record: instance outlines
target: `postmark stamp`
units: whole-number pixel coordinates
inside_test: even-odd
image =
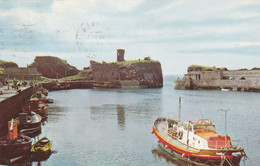
[[[98,55],[99,50],[103,48],[102,47],[104,44],[104,33],[107,29],[98,22],[84,22],[83,24],[82,22],[78,29],[76,35],[76,44],[80,52],[81,52],[87,57],[92,58]]]

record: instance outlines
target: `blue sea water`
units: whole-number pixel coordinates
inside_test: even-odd
[[[81,89],[57,91],[50,92],[48,97],[53,98],[55,102],[48,107],[48,118],[43,127],[40,137],[45,136],[52,140],[53,145],[52,150],[56,150],[57,154],[52,154],[47,160],[40,163],[42,165],[86,165],[90,166],[117,165],[147,165],[175,165],[179,166],[187,164],[176,161],[168,161],[167,157],[160,156],[153,152],[153,150],[159,150],[157,143],[157,138],[151,132],[153,124],[155,119],[161,116],[178,119],[178,97],[182,96],[182,108],[181,117],[182,121],[195,121],[201,118],[205,118],[209,119],[215,123],[218,132],[225,135],[225,114],[217,109],[229,109],[228,114],[227,133],[233,139],[240,139],[246,153],[251,160],[241,161],[241,165],[260,165],[260,160],[258,157],[260,153],[260,125],[259,121],[260,117],[260,93],[246,92],[232,92],[197,90],[175,90],[173,85],[178,76],[164,76],[164,87],[156,89]],[[33,161],[33,165],[40,164]]]

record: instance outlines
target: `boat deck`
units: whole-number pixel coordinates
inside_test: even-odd
[[[168,135],[168,129],[166,128],[167,124],[167,122],[165,121],[161,121],[163,122],[158,122],[158,123],[156,127],[159,133],[164,140],[173,145],[181,149],[186,149],[184,150],[199,152],[199,150],[191,147],[186,145],[182,143],[176,139],[175,140],[172,136]]]
[[[195,133],[197,134],[195,135],[197,135],[207,140],[209,140],[209,138],[214,137],[223,136],[215,132],[211,131],[199,131]]]

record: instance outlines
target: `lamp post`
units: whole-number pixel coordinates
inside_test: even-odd
[[[181,114],[180,116],[181,112],[181,97],[179,97],[179,119],[178,119],[180,123]]]
[[[225,109],[227,110],[221,109],[217,110],[218,111],[224,111],[225,113],[225,146],[226,148],[226,144],[227,130],[227,111],[231,110],[229,109]]]

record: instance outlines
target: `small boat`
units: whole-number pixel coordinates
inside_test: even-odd
[[[34,113],[36,112],[31,111],[30,113],[20,113],[18,117],[16,119],[18,123],[18,130],[21,131],[19,132],[28,136],[33,133],[38,131],[41,130],[41,125],[42,117],[38,114]]]
[[[43,101],[46,103],[54,103],[54,100],[50,98],[47,98]]]
[[[46,95],[45,95],[41,92],[40,91],[36,92],[33,96],[32,94],[31,98],[36,98],[43,101],[46,100]]]
[[[51,149],[52,145],[51,141],[46,137],[43,137],[33,144],[32,149],[32,153],[37,154],[35,155],[39,154],[41,155],[43,154],[47,154],[51,153]]]
[[[53,90],[61,90],[70,89],[70,84],[65,82],[66,83],[56,83],[56,85],[55,85],[50,89]]]
[[[242,157],[246,155],[242,147],[234,146],[231,141],[230,137],[226,135],[224,136],[220,134],[216,131],[215,124],[207,119],[201,119],[194,122],[191,121],[182,123],[180,120],[180,116],[178,121],[170,118],[159,117],[159,118],[155,120],[152,132],[158,139],[159,146],[165,151],[174,157],[189,163],[197,164],[214,165],[227,165],[231,163],[235,165],[239,164]]]
[[[95,82],[93,85],[94,88],[116,88],[116,83],[112,83],[107,81],[105,82]],[[120,84],[119,81],[118,84]]]
[[[42,101],[46,103],[52,103],[55,101],[53,99],[49,98],[46,97],[46,95],[39,91],[40,92],[35,93],[37,94],[32,95],[32,97],[30,98],[34,99],[32,98],[37,98],[37,99]]]
[[[29,103],[23,107],[22,111],[26,113],[34,112],[42,116],[42,117],[46,117],[47,113],[47,104],[41,100],[40,100],[36,98],[31,98],[33,99],[30,99]]]
[[[0,138],[0,164],[11,164],[12,161],[26,156],[27,155],[29,155],[31,151],[31,144],[32,142],[30,138],[21,134],[18,134],[17,130],[17,121],[13,120],[8,122],[8,132],[9,132],[7,136]]]
[[[39,89],[41,93],[45,95],[46,96],[48,96],[48,90],[47,89],[42,87],[42,88]]]
[[[231,89],[225,88],[221,88],[221,91],[226,91],[224,92],[228,91],[231,91]]]

